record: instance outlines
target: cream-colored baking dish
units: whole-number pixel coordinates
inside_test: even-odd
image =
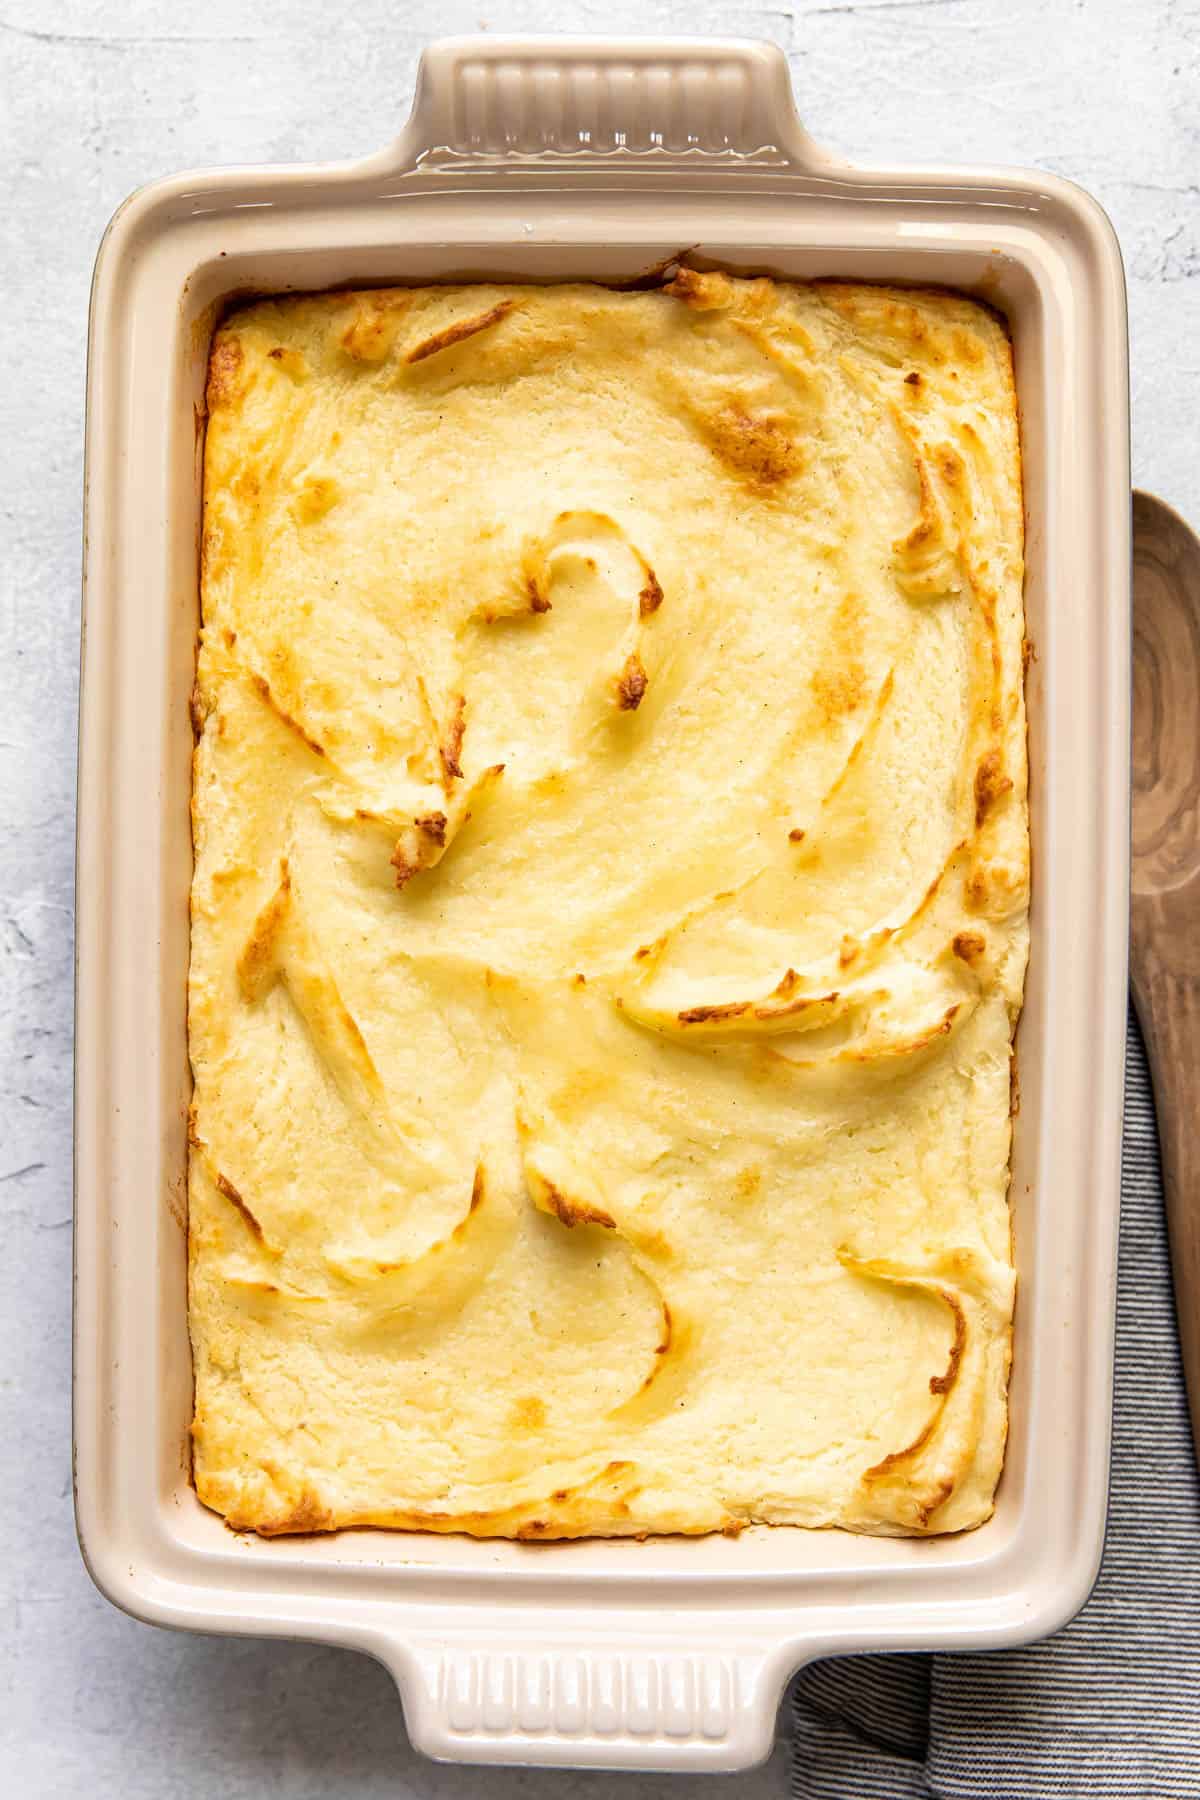
[[[390,149],[355,165],[211,172],[167,180],[131,198],[111,224],[97,261],[91,318],[78,858],[75,1419],[78,1534],[95,1581],[119,1605],[157,1624],[328,1640],[372,1652],[395,1672],[414,1743],[452,1760],[711,1770],[745,1767],[768,1752],[783,1684],[799,1663],[834,1651],[1012,1645],[1056,1629],[1086,1598],[1100,1557],[1106,1507],[1126,978],[1129,643],[1129,501],[1126,321],[1120,253],[1103,213],[1073,186],[1033,173],[850,167],[818,149],[797,122],[783,55],[762,43],[493,38],[444,41],[425,53],[410,123]],[[232,294],[467,277],[626,279],[685,247],[694,259],[748,271],[952,284],[984,296],[1006,312],[1015,338],[1028,515],[1029,696],[1034,848],[1033,950],[1022,1029],[1012,1194],[1020,1284],[1008,1458],[994,1518],[976,1533],[920,1542],[760,1528],[733,1540],[592,1541],[548,1546],[371,1532],[268,1541],[233,1536],[189,1486],[190,1367],[185,1308],[185,983],[188,953],[189,793],[204,368],[213,319]]]

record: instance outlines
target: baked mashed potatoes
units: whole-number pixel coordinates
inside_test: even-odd
[[[950,292],[745,280],[681,269],[655,291],[477,285],[287,297],[237,310],[216,334],[209,368],[192,886],[190,1257],[196,1491],[234,1527],[271,1534],[363,1525],[527,1537],[735,1531],[752,1521],[906,1535],[961,1530],[988,1518],[1004,1452],[1013,1283],[1007,1201],[1012,1040],[1026,965],[1028,880],[1020,462],[1010,343],[992,312]]]

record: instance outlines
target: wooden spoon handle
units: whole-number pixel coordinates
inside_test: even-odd
[[[1149,970],[1144,963],[1134,971],[1133,989],[1135,1004],[1147,1048],[1153,1082],[1180,1346],[1197,1458],[1200,1462],[1200,977],[1159,969]],[[1200,905],[1193,906],[1192,931],[1200,937]]]
[[[1133,818],[1132,823],[1131,985],[1150,1060],[1155,1095],[1179,1335],[1198,1461],[1200,1457],[1200,544],[1183,521],[1151,496],[1134,494]]]

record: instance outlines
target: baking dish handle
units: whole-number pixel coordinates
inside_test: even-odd
[[[550,155],[588,161],[608,155],[626,165],[641,158],[714,157],[730,162],[812,167],[830,160],[808,138],[797,117],[785,55],[775,44],[751,40],[690,38],[635,40],[546,37],[495,37],[488,35],[437,40],[422,53],[412,114],[397,148],[409,166],[460,160],[509,161]]]
[[[570,1767],[693,1769],[698,1772],[745,1769],[766,1758],[772,1748],[779,1702],[788,1669],[762,1649],[702,1648],[702,1630],[673,1644],[656,1641],[639,1651],[579,1642],[539,1641],[526,1647],[481,1630],[466,1638],[393,1643],[376,1651],[392,1670],[400,1687],[409,1735],[415,1747],[434,1758],[463,1762]]]

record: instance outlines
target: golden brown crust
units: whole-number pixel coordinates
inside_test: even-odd
[[[220,408],[235,401],[240,395],[244,361],[242,347],[236,336],[219,335],[214,344],[209,361],[205,401],[207,412],[210,416]]]
[[[799,445],[790,434],[782,418],[768,413],[752,413],[738,401],[732,400],[707,413],[693,411],[693,420],[702,439],[715,456],[733,476],[760,490],[768,490],[788,481],[803,468],[803,454]]]
[[[719,1004],[701,1005],[685,1009],[677,1014],[678,1023],[683,1026],[705,1024],[743,1017],[750,1011],[750,1002],[731,1002]]]
[[[339,1528],[334,1513],[310,1490],[305,1490],[292,1507],[278,1514],[261,1519],[248,1519],[241,1521],[235,1516],[228,1521],[236,1529],[254,1529],[260,1536],[303,1535],[326,1533]]]
[[[952,941],[952,953],[962,961],[972,966],[978,964],[986,953],[986,940],[980,933],[973,931],[963,931],[956,934]]]
[[[663,292],[683,300],[691,307],[699,311],[725,308],[730,302],[733,290],[729,278],[721,272],[701,272],[681,264],[675,270],[671,280],[664,283]]]
[[[631,652],[624,665],[617,683],[618,706],[624,711],[635,711],[640,705],[649,683],[646,672],[639,656]]]
[[[275,975],[278,937],[291,906],[291,877],[288,861],[285,856],[281,860],[278,886],[256,919],[237,962],[237,978],[243,1000],[251,1002],[260,999]]]
[[[549,1182],[545,1183],[545,1195],[547,1206],[563,1224],[570,1228],[580,1225],[592,1225],[611,1230],[615,1229],[615,1220],[600,1207],[573,1199]]]
[[[976,827],[981,827],[992,811],[1005,796],[1012,791],[1013,785],[1012,779],[1003,772],[1003,752],[997,745],[987,751],[977,767],[974,784]]]
[[[415,364],[446,349],[463,342],[502,320],[513,310],[516,302],[510,299],[496,304],[482,313],[470,318],[458,321],[432,334],[405,353],[405,362]]]
[[[267,680],[257,673],[251,673],[250,678],[251,685],[260,698],[274,713],[279,720],[315,755],[324,758],[327,754],[325,749],[276,699]]]
[[[460,694],[454,697],[450,719],[439,747],[439,754],[445,776],[451,780],[462,780],[461,757],[466,724],[466,697]]]
[[[400,318],[408,309],[407,295],[392,293],[383,302],[368,294],[356,298],[351,319],[340,334],[341,348],[350,359],[370,365],[382,363],[391,352]]]
[[[235,1186],[219,1171],[215,1177],[215,1184],[219,1192],[230,1201],[242,1218],[253,1236],[261,1246],[266,1244],[265,1236],[261,1225]]]
[[[644,584],[639,592],[639,615],[644,619],[656,613],[661,606],[664,598],[663,591],[653,570],[647,565]]]
[[[239,308],[214,340],[207,399],[202,643],[195,692],[190,1275],[196,1492],[236,1527],[276,1535],[368,1526],[510,1536],[532,1545],[574,1535],[736,1532],[757,1521],[915,1534],[964,1529],[988,1516],[1003,1449],[1012,1288],[1005,1203],[1010,1025],[1020,1003],[1027,892],[1019,460],[1009,346],[994,316],[952,293],[742,279],[674,266],[660,291],[485,286],[301,296]]]

